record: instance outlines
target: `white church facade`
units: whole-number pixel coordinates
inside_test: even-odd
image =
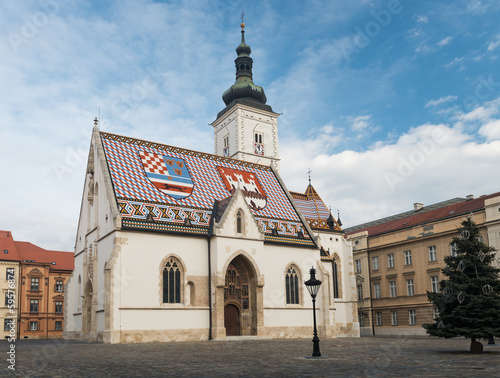
[[[278,114],[267,104],[263,88],[253,84],[251,50],[245,42],[242,29],[242,42],[237,48],[236,83],[222,95],[226,106],[214,122],[215,155],[98,131],[97,123],[93,130],[75,247],[75,268],[68,282],[65,294],[64,338],[94,340],[108,343],[223,339],[230,336],[242,335],[278,338],[312,337],[312,301],[304,285],[313,266],[322,284],[316,302],[319,338],[359,336],[352,249],[344,239],[340,222],[335,219],[310,183],[305,193],[289,192],[280,176],[277,122]]]

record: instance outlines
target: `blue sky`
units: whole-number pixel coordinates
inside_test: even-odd
[[[12,231],[16,240],[27,240],[49,249],[73,250],[93,118],[100,115],[100,129],[106,131],[212,153],[214,132],[209,125],[224,106],[220,95],[234,82],[235,49],[240,39],[240,12],[245,10],[246,41],[252,48],[255,84],[263,86],[272,109],[282,115],[278,118],[282,175],[290,191],[304,191],[308,183],[307,170],[312,169],[312,182],[328,206],[340,211],[345,227],[411,209],[414,202],[429,204],[468,194],[482,195],[500,191],[498,168],[500,160],[500,2],[484,0],[427,1],[423,0],[347,1],[93,1],[28,1],[2,3],[0,11],[0,79],[4,89],[0,93],[0,166],[2,173],[2,195],[0,199],[0,229]]]

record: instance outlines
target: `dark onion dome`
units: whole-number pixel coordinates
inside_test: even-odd
[[[241,43],[236,49],[238,56],[235,60],[236,72],[236,82],[228,89],[223,93],[222,98],[226,105],[225,109],[218,113],[218,118],[237,103],[272,112],[272,108],[268,105],[266,105],[267,99],[263,88],[254,84],[252,78],[252,71],[253,61],[250,56],[251,52],[250,46],[245,43],[244,30],[245,25],[243,22],[241,25],[242,30]]]

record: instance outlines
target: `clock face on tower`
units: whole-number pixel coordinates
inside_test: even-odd
[[[258,155],[264,155],[264,145],[259,143],[254,143],[254,153]]]

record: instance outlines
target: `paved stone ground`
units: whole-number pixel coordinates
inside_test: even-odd
[[[2,357],[0,364],[0,377],[115,377],[135,377],[142,376],[153,377],[176,376],[216,377],[225,376],[283,376],[402,377],[478,377],[482,376],[500,377],[500,340],[494,345],[484,344],[484,353],[476,355],[469,353],[469,340],[456,339],[366,337],[356,338],[321,340],[320,345],[323,358],[319,359],[304,358],[312,353],[312,340],[261,340],[128,344],[115,345],[54,340],[18,340],[16,346],[16,372],[10,371],[5,357],[9,349],[7,341],[0,341],[0,350]]]

